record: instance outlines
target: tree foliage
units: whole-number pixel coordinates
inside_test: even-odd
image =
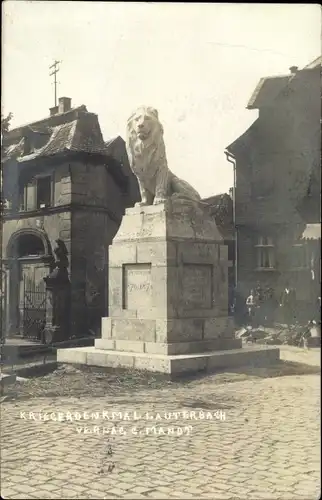
[[[1,135],[8,133],[10,127],[10,123],[13,117],[13,115],[10,111],[9,113],[6,117],[2,115],[1,116]]]

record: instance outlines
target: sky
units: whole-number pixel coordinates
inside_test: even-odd
[[[176,174],[191,183],[203,197],[228,191],[233,184],[232,165],[227,162],[224,152],[226,147],[245,131],[257,117],[258,111],[245,108],[260,78],[266,76],[288,74],[291,66],[303,67],[321,54],[321,9],[319,4],[156,3],[36,1],[6,0],[2,4],[2,113],[13,112],[12,127],[44,118],[49,115],[49,108],[54,105],[53,77],[49,77],[49,67],[55,59],[62,61],[58,75],[58,96],[72,97],[72,106],[86,105],[88,110],[97,113],[105,140],[118,135],[125,137],[126,120],[137,106],[146,105],[156,107],[163,125],[169,168]]]

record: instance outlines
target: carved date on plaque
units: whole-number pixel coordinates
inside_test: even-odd
[[[182,290],[183,294],[183,304],[185,309],[211,309],[213,306],[213,266],[209,265],[187,264],[183,266]]]
[[[144,308],[151,307],[152,288],[151,275],[151,264],[125,264],[123,267],[123,309],[127,309],[134,310]]]

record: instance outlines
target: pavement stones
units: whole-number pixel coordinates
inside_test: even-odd
[[[207,377],[197,386],[171,386],[151,391],[144,390],[124,396],[107,395],[100,397],[88,397],[74,398],[37,397],[29,399],[3,402],[1,411],[1,493],[4,499],[66,498],[81,499],[145,498],[209,498],[221,500],[236,499],[242,500],[265,499],[269,500],[318,499],[320,490],[320,375],[296,375],[276,378],[261,378],[217,385],[211,383],[212,377]],[[91,417],[84,420],[66,419],[69,412]],[[57,420],[45,419],[44,414],[56,416]],[[104,432],[104,428],[116,429],[114,434]],[[117,415],[114,420],[105,418],[113,412]],[[134,410],[141,418],[133,420]],[[167,435],[169,427],[175,429],[174,433]],[[183,429],[182,435],[178,435],[177,428]],[[218,417],[206,418],[208,413]],[[125,419],[126,412],[132,417]],[[164,433],[157,431],[162,426]],[[158,414],[164,418],[156,420]],[[85,428],[93,430],[86,433]]]

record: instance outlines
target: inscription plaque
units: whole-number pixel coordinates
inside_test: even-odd
[[[135,310],[138,309],[151,307],[152,297],[151,267],[151,264],[125,264],[123,267],[123,309]]]
[[[208,265],[186,264],[183,268],[182,293],[183,291],[183,304],[185,309],[211,309],[213,306],[213,265]]]

